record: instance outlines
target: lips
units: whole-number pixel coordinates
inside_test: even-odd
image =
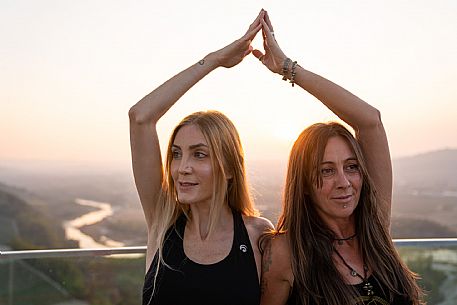
[[[352,194],[348,194],[350,195],[345,195],[331,197],[333,198],[331,199],[342,202],[347,202],[352,200],[353,196]]]
[[[182,187],[190,187],[198,185],[198,183],[188,182],[179,182],[179,185]]]

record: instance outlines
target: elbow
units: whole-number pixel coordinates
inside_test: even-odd
[[[378,127],[382,126],[381,113],[379,110],[373,107],[372,111],[366,116],[366,122],[365,120],[366,127],[378,128]]]
[[[130,108],[128,113],[130,124],[141,125],[145,124],[146,122],[146,118],[141,113],[136,105],[135,105]]]
[[[381,113],[378,109],[374,108],[372,121],[375,126],[379,126],[382,125],[381,114]]]
[[[356,124],[352,125],[351,126],[358,132],[362,130],[367,130],[382,129],[384,128],[382,123],[381,116],[381,112],[377,109],[373,107],[371,110],[365,112],[358,122]]]

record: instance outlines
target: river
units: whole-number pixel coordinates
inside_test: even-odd
[[[99,210],[90,212],[72,220],[64,222],[64,227],[67,239],[78,240],[80,248],[95,248],[118,247],[125,246],[122,242],[112,240],[106,237],[102,237],[103,243],[100,243],[96,241],[90,236],[81,232],[80,228],[87,225],[95,224],[112,215],[113,211],[111,205],[108,203],[99,202],[90,200],[80,199],[79,198],[74,201],[80,205],[98,208]]]

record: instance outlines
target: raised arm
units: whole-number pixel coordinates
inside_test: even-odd
[[[392,192],[392,170],[391,161],[387,138],[381,119],[380,112],[375,108],[340,86],[316,74],[305,69],[299,65],[295,65],[295,70],[294,82],[299,86],[314,96],[340,118],[354,129],[358,140],[362,148],[367,164],[369,172],[375,184],[381,201],[380,205],[384,219],[390,225],[390,216]],[[285,62],[287,67],[285,77],[290,80],[292,77],[291,73],[293,63],[286,62],[287,57],[280,48],[275,38],[272,25],[267,12],[263,21],[261,19],[264,39],[265,54],[258,50],[253,50],[253,55],[260,59],[263,64],[270,70],[275,73],[283,75],[283,67]]]
[[[248,30],[242,37],[222,49],[211,53],[201,60],[173,77],[147,95],[132,107],[129,112],[130,124],[130,136],[133,172],[137,189],[149,229],[151,228],[153,216],[156,208],[159,195],[161,191],[163,175],[162,163],[159,143],[156,128],[157,122],[180,97],[205,76],[213,70],[220,66],[228,68],[235,66],[252,50],[250,43],[262,26],[260,21],[264,16],[264,11],[261,11]]]

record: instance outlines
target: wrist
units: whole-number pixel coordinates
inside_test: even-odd
[[[286,56],[283,60],[280,74],[283,76],[281,80],[287,81],[288,79],[292,86],[293,87],[295,83],[296,70],[297,66],[298,66],[297,61],[294,61],[287,57]]]
[[[212,71],[213,70],[221,66],[220,62],[214,52],[211,52],[198,62],[201,66],[202,65],[209,67]]]

